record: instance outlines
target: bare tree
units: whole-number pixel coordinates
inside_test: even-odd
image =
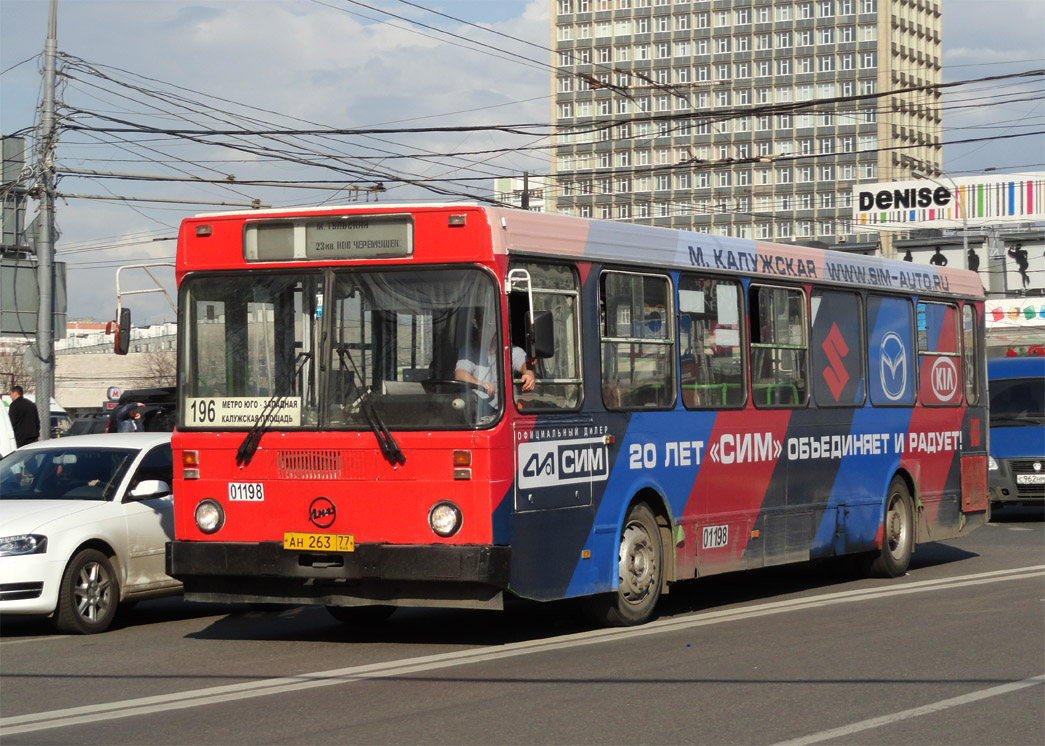
[[[24,368],[21,353],[9,352],[0,352],[0,379],[2,383],[3,393],[7,393],[13,385],[20,385],[29,394],[35,389],[34,379]]]
[[[144,370],[149,386],[176,386],[177,374],[177,364],[176,353],[173,349],[141,353],[144,364]]]

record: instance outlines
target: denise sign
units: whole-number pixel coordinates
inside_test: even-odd
[[[1045,220],[1045,173],[977,177],[925,179],[910,181],[858,185],[854,187],[854,222],[859,225],[906,225],[917,224],[921,227],[950,228]]]

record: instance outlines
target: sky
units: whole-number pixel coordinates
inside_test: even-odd
[[[58,0],[58,44],[63,72],[59,92],[63,126],[94,129],[62,129],[57,150],[58,168],[143,175],[296,182],[330,180],[372,188],[385,176],[406,176],[414,185],[390,178],[380,201],[470,201],[469,195],[490,195],[494,176],[549,172],[547,128],[521,127],[519,133],[460,130],[475,125],[541,125],[551,121],[549,0]],[[199,201],[195,204],[63,198],[56,204],[57,260],[67,263],[68,319],[114,319],[118,265],[173,262],[177,224],[188,215],[236,208],[255,200],[274,207],[347,203],[351,192],[62,175],[57,191],[66,194]],[[1045,170],[1045,91],[1041,77],[1016,87],[1006,82],[963,86],[945,95],[943,141],[1011,137],[945,146],[944,173],[954,176]],[[1045,3],[1040,0],[943,0],[943,81],[960,81],[1045,68]],[[41,94],[41,57],[47,30],[48,0],[0,0],[0,133],[32,133]],[[450,128],[440,132],[382,133],[333,139],[316,137],[220,138],[222,147],[166,137],[95,131],[124,121],[160,128],[233,129]],[[137,326],[173,320],[174,312],[159,293],[124,298]],[[127,270],[120,276],[121,291],[151,286],[143,272]],[[152,270],[174,299],[173,270]],[[276,151],[295,161],[266,157]]]

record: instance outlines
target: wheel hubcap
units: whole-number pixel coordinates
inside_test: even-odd
[[[902,555],[907,538],[907,524],[905,508],[903,500],[899,498],[893,498],[887,516],[885,530],[890,553],[895,557]]]
[[[640,603],[650,591],[657,574],[656,555],[651,538],[641,524],[633,523],[626,526],[621,544],[619,559],[619,584],[621,596],[629,603]]]
[[[111,603],[111,587],[108,576],[100,564],[92,562],[85,565],[80,571],[74,593],[77,611],[82,618],[91,622],[95,622],[104,617]]]

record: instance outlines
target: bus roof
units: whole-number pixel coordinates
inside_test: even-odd
[[[395,204],[377,204],[212,213],[200,214],[189,220],[242,218],[251,220],[317,215],[433,212],[440,211],[459,213],[481,211],[489,224],[493,252],[499,254],[527,254],[592,261],[749,275],[768,280],[811,281],[914,293],[927,293],[983,299],[985,290],[976,272],[801,246],[719,236],[681,230],[480,205],[435,203]]]

